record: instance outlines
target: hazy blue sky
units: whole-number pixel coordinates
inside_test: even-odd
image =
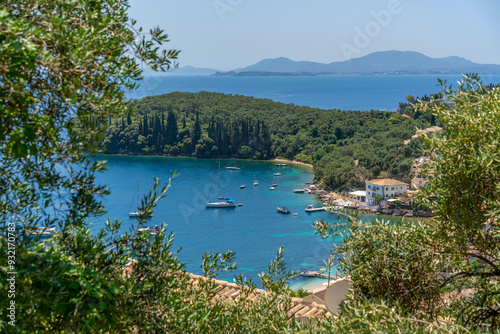
[[[180,67],[188,65],[226,70],[247,66],[266,58],[287,57],[294,60],[306,60],[327,63],[359,57],[376,51],[393,50],[416,51],[432,57],[459,56],[478,63],[500,64],[500,1],[495,0],[331,0],[210,0],[131,0],[130,16],[146,29],[158,25],[166,30],[171,40],[167,47],[181,49]]]

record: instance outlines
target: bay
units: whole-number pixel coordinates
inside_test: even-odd
[[[123,233],[137,224],[136,219],[128,217],[129,210],[135,211],[137,204],[134,198],[139,184],[139,191],[143,196],[152,184],[155,176],[166,182],[174,170],[180,174],[174,178],[167,197],[160,202],[152,218],[148,219],[147,226],[164,223],[168,224],[168,230],[175,233],[175,246],[183,248],[178,255],[181,261],[187,263],[187,272],[202,273],[200,265],[203,253],[235,251],[238,270],[232,273],[222,273],[221,278],[231,280],[238,272],[257,281],[259,273],[267,269],[269,262],[274,259],[279,248],[283,245],[288,269],[297,270],[304,268],[317,270],[332,248],[332,240],[323,240],[314,233],[311,223],[318,219],[332,219],[334,215],[324,212],[308,214],[304,210],[307,205],[322,206],[321,202],[314,195],[293,193],[293,188],[305,188],[304,183],[313,181],[312,169],[299,166],[276,167],[275,162],[220,159],[203,159],[172,157],[151,157],[102,155],[95,158],[107,161],[107,171],[97,177],[97,184],[107,184],[111,193],[104,202],[108,214],[93,219],[93,233],[102,228],[105,218],[123,220]],[[205,204],[209,192],[211,201],[217,199],[217,173],[219,161],[221,166],[220,175],[220,195],[234,199],[244,206],[228,209],[206,209]],[[298,216],[277,213],[277,206],[285,206]],[[228,166],[242,168],[239,170],[227,170]],[[273,190],[269,190],[273,183],[279,185]],[[258,180],[259,186],[253,186],[254,180]],[[279,172],[282,176],[273,176]],[[239,189],[243,183],[246,187]]]
[[[235,272],[222,272],[219,278],[230,281],[238,273],[258,281],[258,274],[266,270],[270,261],[274,259],[279,248],[283,246],[288,271],[304,269],[317,271],[338,241],[322,240],[310,224],[317,220],[337,221],[337,215],[326,212],[305,213],[304,208],[311,203],[316,207],[323,205],[316,196],[305,193],[294,193],[293,189],[306,187],[305,183],[313,181],[312,169],[294,164],[279,168],[275,162],[226,159],[202,159],[177,157],[98,155],[95,159],[107,161],[107,171],[97,175],[96,184],[107,184],[111,193],[103,201],[107,211],[105,216],[92,218],[92,232],[96,233],[103,226],[106,218],[123,220],[122,232],[129,231],[137,225],[136,218],[129,218],[128,213],[136,210],[137,187],[142,197],[150,189],[154,176],[166,182],[175,170],[178,174],[173,181],[167,197],[159,202],[153,217],[148,219],[147,226],[168,224],[167,230],[175,233],[174,249],[182,248],[178,255],[179,259],[187,264],[186,271],[201,275],[201,260],[204,253],[235,251],[238,268]],[[217,199],[217,173],[220,162],[220,195],[231,198],[244,206],[228,209],[208,209],[204,206],[207,199]],[[325,280],[298,277],[290,282],[293,288],[316,286]],[[277,213],[277,206],[285,206],[297,216]],[[370,215],[359,215],[362,220],[375,219]],[[241,170],[229,170],[225,167],[237,167]],[[273,184],[278,184],[274,191],[269,189]],[[259,186],[252,185],[257,179]],[[332,273],[338,271],[334,266]],[[245,189],[239,189],[244,183]]]
[[[462,75],[354,75],[267,77],[199,76],[166,76],[147,76],[139,89],[129,95],[130,98],[137,99],[147,96],[164,94],[176,91],[189,92],[209,91],[250,96],[269,99],[280,102],[326,109],[357,110],[384,110],[393,111],[397,109],[400,102],[406,101],[406,96],[410,95],[422,97],[426,94],[437,93],[442,89],[438,85],[438,78],[456,86],[457,82],[462,80]],[[500,75],[485,75],[481,77],[485,84],[500,82]]]
[[[202,255],[206,252],[216,252],[235,251],[238,268],[234,273],[222,273],[220,278],[230,280],[239,273],[258,281],[258,273],[266,270],[269,262],[275,258],[277,250],[283,245],[288,270],[318,270],[337,241],[323,240],[315,233],[310,223],[320,219],[336,221],[338,216],[325,212],[306,214],[303,209],[308,205],[321,206],[321,202],[313,195],[292,193],[294,188],[303,188],[305,183],[313,180],[312,170],[301,166],[290,165],[284,168],[275,166],[275,162],[220,159],[202,159],[163,157],[111,156],[96,157],[108,161],[108,171],[98,177],[98,182],[107,184],[111,191],[104,203],[108,211],[108,217],[124,221],[123,230],[130,230],[137,221],[128,217],[128,212],[136,209],[135,197],[138,185],[143,195],[153,183],[153,177],[158,177],[165,181],[169,178],[171,170],[179,172],[172,185],[167,198],[160,202],[153,217],[148,221],[148,225],[168,223],[168,230],[176,233],[174,245],[183,248],[178,255],[181,261],[187,263],[187,271],[199,274]],[[413,76],[391,75],[379,76],[350,76],[280,77],[210,77],[196,76],[190,77],[172,76],[147,78],[144,85],[131,97],[135,98],[177,91],[197,92],[202,90],[253,96],[288,103],[328,109],[359,110],[381,109],[394,110],[407,95],[421,96],[441,90],[437,85],[437,76]],[[221,162],[220,195],[233,198],[244,206],[231,209],[205,209],[205,203],[210,192],[212,201],[217,198],[217,183],[213,181]],[[317,285],[319,281],[299,278],[291,282],[292,287],[310,287],[309,283]],[[277,206],[286,206],[298,216],[283,215],[276,212]],[[500,82],[500,76],[482,76],[486,84]],[[454,84],[462,78],[458,75],[438,77]],[[103,219],[94,221],[94,232],[103,226]],[[363,220],[375,219],[370,215],[360,215]],[[242,170],[226,170],[227,166],[238,167]],[[272,192],[269,187],[275,183],[279,185]],[[259,186],[253,187],[254,180],[259,180]],[[245,189],[239,189],[242,184],[246,185]],[[279,171],[282,176],[273,176]]]

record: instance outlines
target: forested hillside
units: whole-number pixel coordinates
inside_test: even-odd
[[[423,128],[431,125],[431,119],[406,119],[397,113],[373,110],[368,112],[355,111],[325,110],[282,103],[245,96],[206,92],[192,93],[174,93],[148,97],[131,102],[137,112],[133,115],[109,119],[109,129],[103,143],[103,151],[113,154],[161,154],[203,157],[229,157],[263,159],[279,157],[314,163],[315,177],[323,180],[326,186],[331,188],[361,186],[365,178],[383,176],[406,177],[414,158],[419,155],[419,140],[414,140],[408,145],[403,145],[403,140],[411,137],[417,128]]]

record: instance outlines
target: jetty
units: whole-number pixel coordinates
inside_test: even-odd
[[[308,277],[314,277],[335,279],[340,278],[338,275],[330,275],[322,273],[315,271],[301,271],[300,273],[299,271],[299,276]]]

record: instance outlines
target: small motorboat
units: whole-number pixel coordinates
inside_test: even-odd
[[[316,208],[313,207],[313,205],[308,205],[305,210],[305,212],[312,213],[310,212],[325,211],[325,206]]]
[[[27,234],[33,237],[49,238],[50,237],[59,231],[54,227],[41,227],[39,226],[34,229],[27,230]]]
[[[225,168],[228,170],[240,170],[240,168],[236,167],[231,167],[229,166]]]
[[[143,228],[140,228],[136,231],[140,232],[144,232],[152,234],[150,235],[155,235],[160,231],[160,227],[159,229],[158,225],[154,225],[156,226],[152,226]]]
[[[244,189],[245,187],[244,183],[243,185],[240,185],[240,189]]]
[[[281,176],[282,174],[278,172],[279,173],[275,173],[272,175],[277,176]]]
[[[294,189],[293,192],[296,193],[303,193],[307,190],[303,189]]]
[[[270,187],[270,190],[274,190],[276,188],[274,187]]]
[[[309,271],[306,269],[301,269],[301,271],[299,273],[300,276],[307,277],[319,277],[318,272],[310,271]]]
[[[129,212],[129,217],[131,218],[135,218],[133,217],[137,218],[144,215],[144,213],[142,212],[137,211],[135,212]],[[149,218],[153,217],[153,214],[151,214],[146,217]]]
[[[294,213],[291,215],[296,216],[298,215],[298,213]]]
[[[274,187],[275,187],[279,186],[276,184],[271,185]]]
[[[277,212],[279,213],[286,214],[290,214],[291,212],[285,207],[277,207]]]
[[[259,184],[257,180],[255,180],[253,184],[254,186],[258,186]]]

